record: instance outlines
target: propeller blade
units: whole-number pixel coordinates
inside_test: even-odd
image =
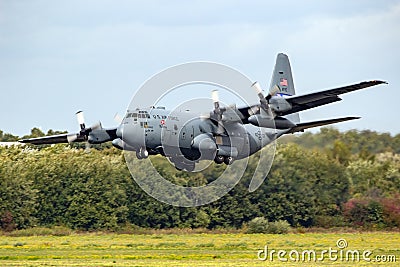
[[[274,89],[275,90],[276,90],[275,87],[273,88],[272,89],[267,97],[266,98],[262,92],[262,89],[259,83],[257,81],[253,83],[252,86],[255,90],[260,100],[261,114],[261,115],[273,118],[273,114],[269,106],[269,104],[268,100],[272,97]]]
[[[268,102],[267,101],[262,92],[262,89],[259,83],[257,81],[253,83],[252,86],[255,90],[260,100],[261,108],[265,111],[269,110]]]
[[[83,130],[87,127],[85,127],[85,122],[84,118],[83,111],[80,111],[76,112],[76,114],[78,123],[80,126],[81,130]]]
[[[93,130],[102,129],[102,126],[100,121],[98,121],[98,122],[91,126],[90,129]]]
[[[270,98],[271,97],[275,95],[279,92],[280,92],[280,89],[278,85],[274,85],[271,89],[269,93]]]
[[[86,153],[90,153],[91,147],[90,148],[90,143],[89,142],[85,142],[85,151]]]
[[[117,112],[114,116],[114,121],[120,124],[122,123],[123,119]]]
[[[211,96],[214,104],[214,111],[216,114],[220,114],[221,113],[220,108],[219,101],[219,97],[218,90],[214,90],[211,92]]]
[[[78,136],[78,134],[69,134],[68,136],[67,134],[67,139],[68,143],[71,143],[77,140]]]
[[[224,129],[222,121],[222,112],[220,108],[218,90],[214,90],[211,92],[211,96],[214,104],[214,109],[215,119],[217,122],[217,127],[216,134],[219,135],[223,134],[224,133]]]
[[[256,91],[258,95],[261,94],[262,96],[262,89],[258,81],[257,81],[253,83],[251,87],[253,87]]]

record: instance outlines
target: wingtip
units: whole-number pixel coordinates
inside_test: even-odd
[[[377,84],[388,84],[388,82],[387,81],[379,80],[373,80],[372,82],[376,83]]]

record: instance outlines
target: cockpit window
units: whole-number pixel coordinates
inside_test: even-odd
[[[147,111],[139,111],[138,118],[145,118],[143,119],[147,118],[150,118],[150,116]]]
[[[137,120],[138,114],[136,113],[128,113],[126,116],[126,118],[131,118],[132,117],[135,123]]]

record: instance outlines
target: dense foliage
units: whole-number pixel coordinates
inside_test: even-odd
[[[354,226],[383,228],[400,226],[400,137],[366,131],[361,132],[353,131],[341,133],[332,128],[323,128],[320,133],[285,137],[278,146],[271,171],[263,184],[255,192],[249,193],[248,188],[257,161],[252,157],[245,175],[233,190],[219,200],[208,205],[195,208],[174,207],[160,202],[147,195],[134,181],[128,170],[122,152],[107,145],[88,152],[65,145],[47,146],[38,148],[28,147],[0,147],[0,227],[6,231],[34,226],[51,226],[60,225],[75,229],[93,230],[100,229],[114,229],[127,225],[156,228],[188,227],[193,228],[203,227],[211,229],[226,227],[240,228],[249,225],[256,218],[262,217],[268,222],[288,222],[293,226],[311,227]],[[223,171],[224,166],[212,164],[206,171],[192,174],[176,171],[165,158],[152,156],[153,163],[159,171],[175,184],[199,186],[211,181]],[[2,141],[14,141],[16,137],[1,132]],[[36,129],[32,129],[32,136],[45,135]],[[138,168],[135,175],[147,175],[145,170]]]

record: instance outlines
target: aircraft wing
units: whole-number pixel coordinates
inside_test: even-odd
[[[327,125],[350,120],[358,119],[361,117],[345,117],[341,118],[332,119],[316,121],[301,123],[299,123],[294,127],[289,130],[288,133],[302,132],[306,129],[316,127]]]
[[[290,96],[284,99],[290,103],[293,108],[289,110],[281,113],[278,115],[282,116],[305,110],[312,108],[341,100],[339,95],[350,92],[381,84],[387,84],[387,82],[378,80],[374,80],[372,81],[368,81],[337,88],[325,90],[323,91],[301,95]]]
[[[330,89],[318,92],[301,95],[297,95],[285,97],[285,100],[291,105],[291,109],[281,112],[276,112],[278,116],[283,116],[309,109],[342,100],[339,95],[346,93],[381,84],[387,84],[387,81],[374,80],[372,81],[367,81],[359,83],[332,89]],[[248,118],[252,115],[258,113],[260,109],[260,104],[255,105],[239,108],[238,108],[236,112],[241,119],[244,124],[248,123]]]
[[[84,137],[83,136],[79,136],[79,134],[61,134],[59,135],[46,136],[42,137],[25,139],[19,140],[19,142],[23,143],[27,143],[37,145],[47,144],[68,143],[72,141],[69,140],[76,139],[72,142],[79,142],[85,141]]]
[[[87,140],[91,143],[95,143],[97,144],[102,143],[113,140],[117,138],[116,133],[116,128],[111,129],[105,129],[91,130],[87,135],[85,134],[79,133],[63,134],[33,138],[18,140],[22,143],[27,143],[36,145],[49,144],[66,143],[79,142],[83,142]]]

